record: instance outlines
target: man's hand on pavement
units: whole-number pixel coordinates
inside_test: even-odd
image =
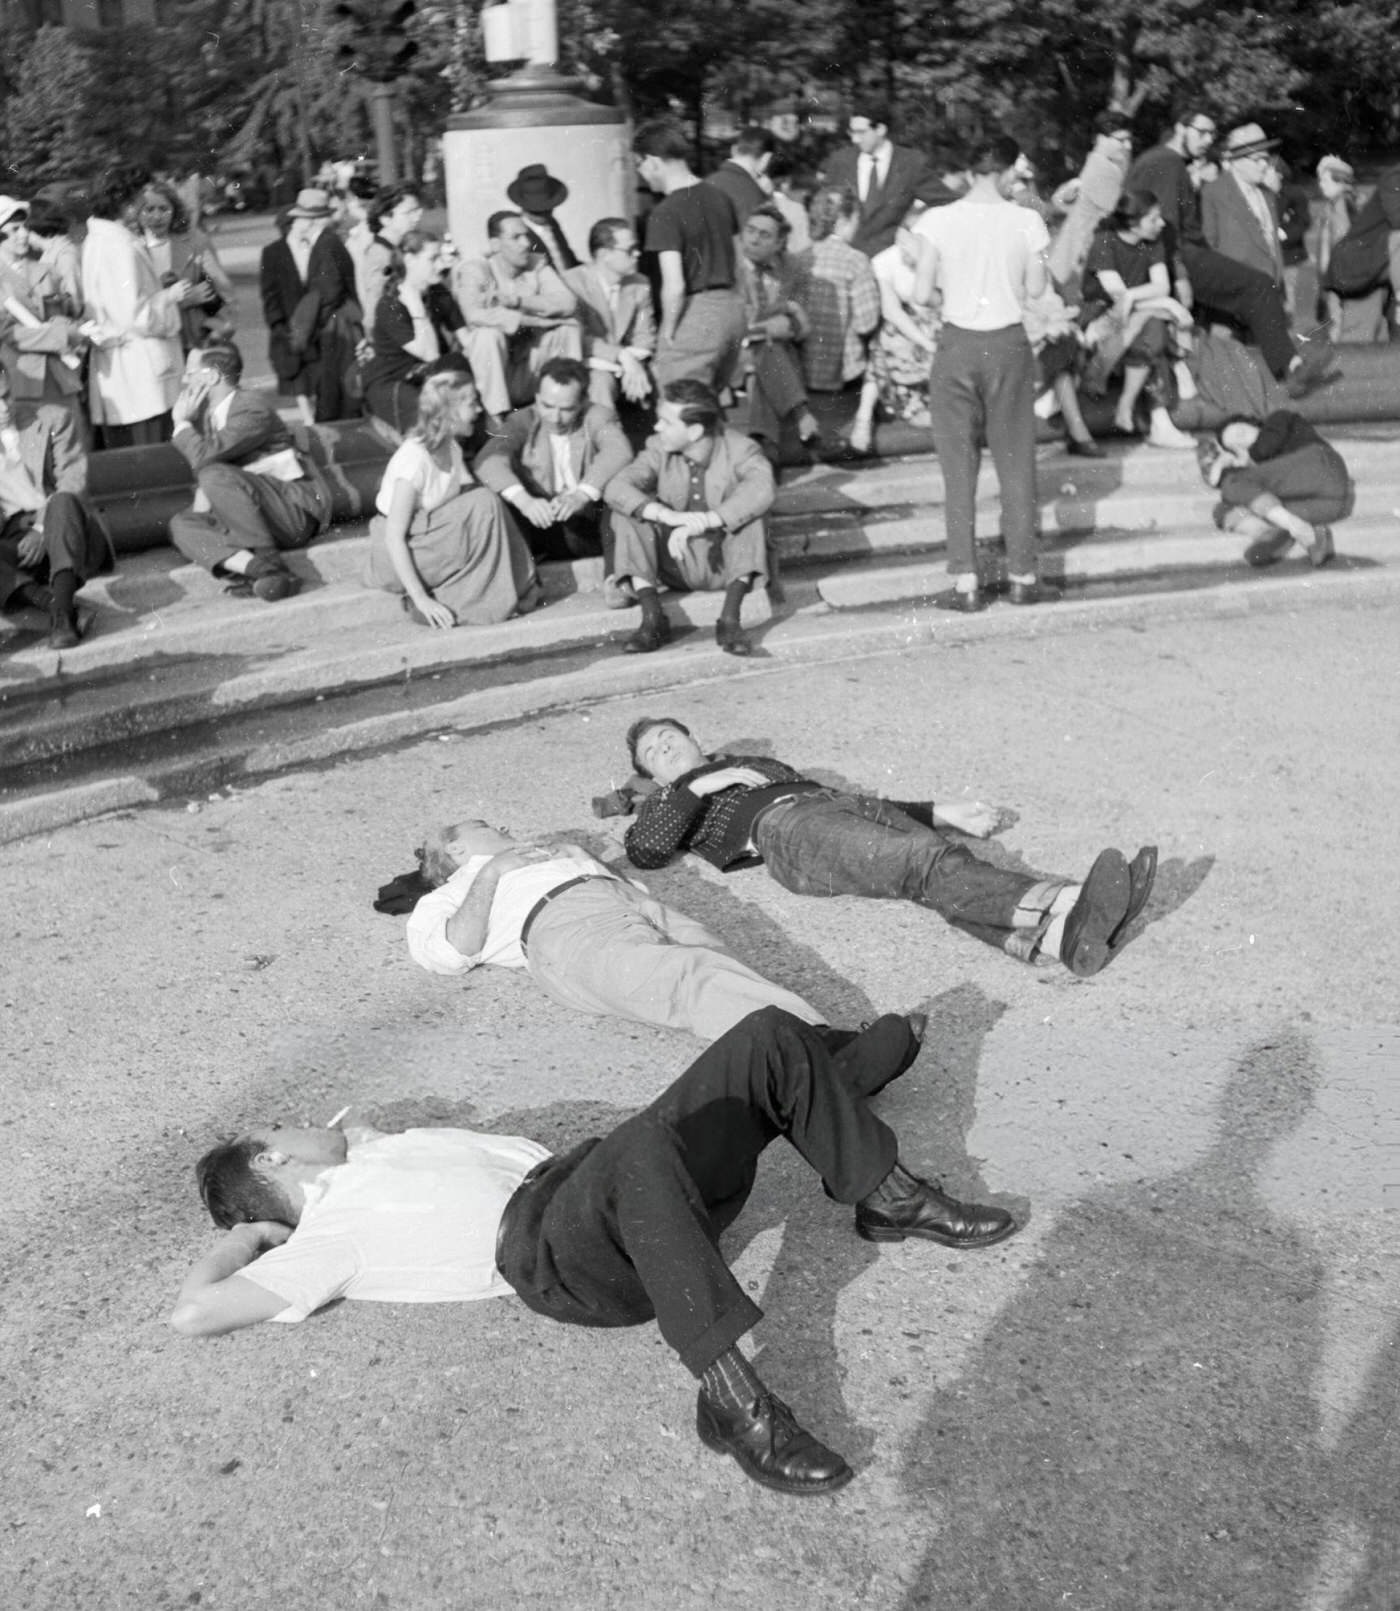
[[[754,768],[738,766],[719,769],[695,779],[688,786],[691,793],[702,798],[734,786],[765,787],[772,781]]]
[[[935,823],[974,837],[987,838],[1006,824],[1003,809],[977,801],[937,803],[933,813]]]

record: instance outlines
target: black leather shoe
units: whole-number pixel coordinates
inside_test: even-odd
[[[625,640],[622,646],[622,652],[628,654],[639,654],[655,652],[671,641],[671,629],[667,619],[662,616],[651,621],[645,620],[635,633]]]
[[[1066,451],[1069,455],[1093,459],[1105,459],[1107,455],[1106,450],[1098,443],[1092,439],[1083,439],[1069,438],[1066,443]]]
[[[1128,865],[1129,881],[1129,894],[1127,908],[1122,919],[1109,936],[1107,942],[1110,953],[1115,952],[1124,942],[1127,930],[1144,909],[1154,884],[1157,869],[1158,851],[1156,846],[1142,846]]]
[[[1100,971],[1110,958],[1110,938],[1120,930],[1127,916],[1131,887],[1130,872],[1125,858],[1115,849],[1104,850],[1095,860],[1077,898],[1066,919],[1061,942],[1060,959],[1075,976],[1088,977]]]
[[[1030,583],[1012,581],[1007,585],[1006,598],[1011,605],[1027,606],[1060,601],[1062,595],[1060,590],[1052,587],[1042,581],[1038,580]]]
[[[1293,545],[1293,539],[1287,532],[1275,531],[1250,543],[1246,549],[1243,556],[1247,564],[1254,568],[1266,568],[1280,561],[1287,556]]]
[[[63,612],[53,608],[50,617],[50,631],[47,641],[47,646],[50,650],[61,651],[77,647],[80,643],[87,623],[80,619],[76,611]]]
[[[878,1200],[873,1194],[856,1205],[855,1225],[858,1235],[870,1242],[896,1242],[911,1237],[928,1240],[953,1248],[978,1248],[992,1245],[1012,1235],[1017,1228],[1013,1215],[999,1207],[970,1205],[947,1196],[930,1182],[914,1178],[914,1188],[907,1196],[893,1201]]]
[[[746,1475],[763,1486],[792,1495],[829,1493],[843,1487],[855,1475],[842,1457],[822,1444],[798,1424],[789,1406],[765,1390],[746,1410],[715,1404],[702,1390],[697,1401],[696,1429],[701,1442],[714,1452],[731,1455]]]
[[[721,650],[732,655],[743,657],[752,655],[753,649],[752,642],[748,635],[739,625],[720,618],[715,625],[715,637],[717,645]]]
[[[934,596],[933,603],[936,608],[961,613],[979,613],[987,607],[986,595],[979,587],[971,591],[952,589],[940,593]]]

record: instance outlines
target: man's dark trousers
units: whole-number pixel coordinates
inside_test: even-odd
[[[929,404],[935,444],[945,483],[945,521],[948,572],[959,576],[977,572],[974,543],[976,491],[984,435],[997,471],[1008,571],[1022,577],[1036,574],[1036,487],[1035,358],[1021,324],[990,331],[972,331],[946,323],[940,331],[929,383]]]
[[[215,461],[197,472],[197,484],[210,503],[209,512],[180,511],[170,518],[171,542],[186,558],[212,571],[238,551],[268,552],[305,547],[328,524],[329,512],[319,484],[309,476],[291,482],[252,473],[233,465]]]
[[[77,494],[57,491],[50,496],[43,512],[44,557],[33,566],[20,567],[19,544],[34,525],[34,516],[26,511],[13,514],[0,525],[0,607],[4,606],[28,575],[45,580],[64,570],[74,571],[79,583],[112,568],[112,548],[99,521]]]
[[[1003,950],[1011,933],[1029,934],[1061,881],[1040,879],[997,867],[973,854],[954,838],[916,820],[892,801],[823,790],[803,793],[764,812],[755,826],[754,843],[773,879],[794,893],[819,896],[848,895],[909,900],[940,913],[951,925]],[[1019,908],[1023,924],[1014,922]]]
[[[501,1273],[531,1309],[562,1322],[603,1326],[633,1325],[655,1318],[663,1337],[696,1376],[760,1320],[761,1312],[736,1281],[718,1249],[718,1236],[738,1216],[751,1190],[760,1153],[781,1133],[812,1166],[834,1200],[852,1205],[875,1189],[897,1161],[897,1138],[870,1110],[866,1099],[910,1066],[919,1048],[905,1019],[887,1014],[833,1055],[821,1033],[774,1006],[753,1013],[712,1044],[666,1092],[607,1136],[539,1165],[513,1195],[503,1219],[496,1260]]]
[[[1290,334],[1282,292],[1266,274],[1202,245],[1183,242],[1178,249],[1181,262],[1190,280],[1195,301],[1206,311],[1218,313],[1248,333],[1275,379],[1284,379],[1297,353]]]

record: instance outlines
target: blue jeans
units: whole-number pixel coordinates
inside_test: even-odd
[[[940,913],[950,924],[994,946],[1025,958],[1063,881],[1040,879],[998,868],[978,858],[953,837],[921,824],[889,801],[825,790],[804,794],[763,814],[753,837],[771,877],[794,893],[821,896],[848,895],[909,900]]]

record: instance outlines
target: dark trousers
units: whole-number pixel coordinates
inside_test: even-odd
[[[537,1167],[511,1198],[503,1218],[496,1259],[500,1272],[532,1310],[565,1323],[621,1327],[656,1319],[663,1337],[696,1376],[761,1318],[761,1312],[736,1281],[717,1247],[719,1234],[738,1217],[753,1185],[758,1158],[771,1141],[782,1134],[812,1166],[835,1201],[854,1204],[875,1189],[897,1161],[897,1138],[869,1109],[867,1098],[910,1066],[919,1049],[904,1018],[886,1015],[833,1055],[820,1032],[773,1006],[753,1013],[714,1042],[659,1098],[607,1135]]]
[[[955,927],[1001,949],[1017,949],[1007,942],[1031,932],[1035,915],[1061,885],[1059,880],[1043,880],[995,867],[977,857],[952,836],[916,820],[893,802],[825,790],[802,794],[765,812],[755,825],[754,842],[773,880],[800,895],[851,895],[909,900],[939,913]]]
[[[603,504],[591,505],[571,519],[542,529],[535,526],[514,508],[509,499],[502,499],[507,518],[537,561],[569,560],[602,554],[604,562],[604,575],[613,575],[614,553],[611,511]]]
[[[198,470],[197,483],[211,506],[206,514],[185,509],[170,518],[171,543],[187,558],[211,571],[243,548],[256,552],[305,547],[328,523],[323,494],[313,478],[284,482],[268,476],[252,474],[228,463],[212,463]]]
[[[1010,573],[1031,576],[1036,570],[1037,493],[1036,488],[1035,358],[1022,325],[990,331],[972,331],[945,324],[940,332],[929,383],[930,416],[945,487],[945,523],[948,571],[956,575],[975,574],[975,503],[983,439],[990,450],[998,476],[1002,529]]]
[[[170,440],[173,433],[173,419],[170,411],[143,420],[126,424],[105,424],[94,428],[98,450],[107,450],[138,446],[156,445]]]
[[[43,556],[31,566],[21,567],[18,556],[21,539],[33,528],[34,516],[26,511],[9,516],[0,529],[0,608],[4,607],[18,588],[28,583],[46,581],[59,572],[72,569],[80,583],[112,568],[112,549],[101,524],[77,494],[58,491],[49,497],[43,517]]]
[[[1184,243],[1179,248],[1180,261],[1189,278],[1196,303],[1201,310],[1219,315],[1244,329],[1251,342],[1257,345],[1273,377],[1283,379],[1297,354],[1290,335],[1287,314],[1281,292],[1268,275],[1206,247]]]

